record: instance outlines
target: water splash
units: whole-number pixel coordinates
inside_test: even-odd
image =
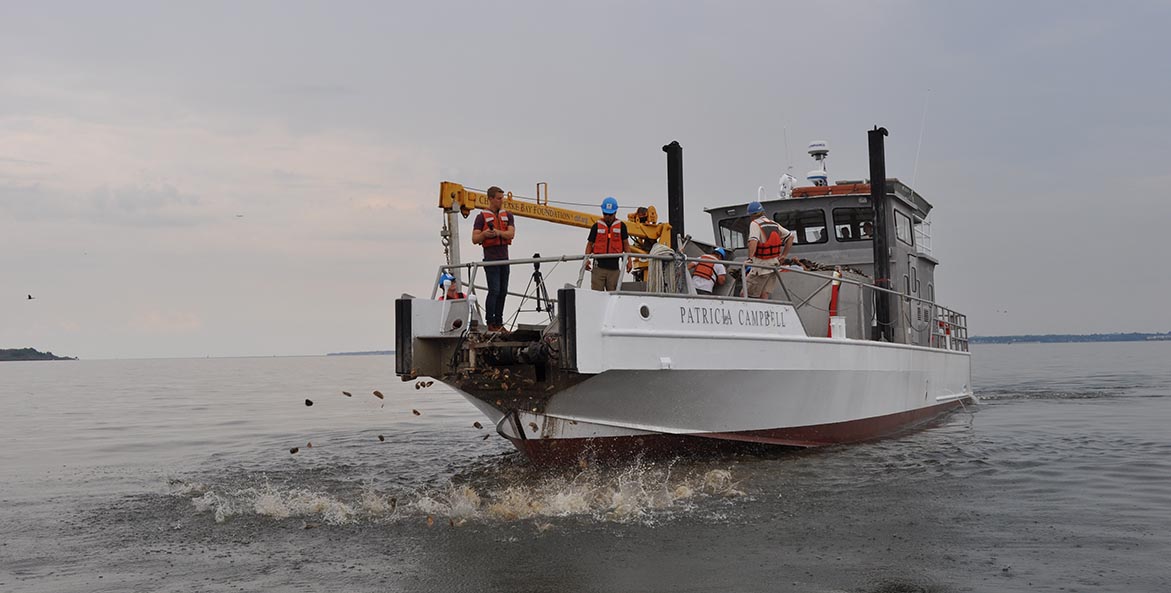
[[[365,484],[357,493],[341,485],[323,489],[292,485],[276,485],[265,476],[256,486],[233,487],[172,480],[170,495],[189,499],[197,514],[210,514],[218,524],[236,517],[258,517],[275,520],[298,518],[333,525],[418,520],[421,516],[447,520],[451,523],[536,521],[538,525],[546,525],[546,519],[572,517],[591,521],[652,524],[679,514],[693,515],[704,501],[723,501],[745,495],[731,470],[702,467],[681,471],[672,465],[635,465],[623,468],[586,468],[574,473],[544,473],[528,468],[510,468],[488,475],[475,472],[453,478],[440,486],[397,492]]]
[[[364,516],[374,517],[394,514],[394,504],[375,493],[365,492],[357,501],[350,503],[326,493],[300,488],[286,488],[274,486],[266,480],[260,487],[237,488],[221,491],[199,484],[186,485],[173,489],[173,495],[189,497],[197,513],[211,513],[217,523],[222,523],[236,516],[248,514],[276,519],[313,517],[332,525],[342,525],[352,523]]]

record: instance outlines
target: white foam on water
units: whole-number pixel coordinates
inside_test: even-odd
[[[459,486],[449,485],[436,493],[421,496],[413,505],[416,510],[427,515],[502,521],[512,521],[560,517],[583,517],[603,521],[652,523],[673,513],[694,510],[698,497],[732,497],[742,495],[731,472],[721,469],[695,473],[681,477],[673,476],[669,468],[635,466],[617,473],[587,469],[571,477],[557,476],[532,479],[521,475],[503,479],[499,486],[481,486],[479,490],[467,485]]]
[[[173,495],[190,498],[197,513],[211,513],[217,523],[222,523],[235,516],[250,513],[254,515],[279,519],[294,517],[315,517],[328,524],[341,525],[355,522],[362,514],[353,505],[328,494],[300,488],[284,488],[276,487],[266,481],[260,486],[219,491],[211,487],[190,488],[182,487],[173,489]],[[388,511],[393,512],[393,504],[375,495],[364,497],[359,501],[363,510],[369,513],[378,514]],[[199,496],[190,496],[198,492]]]
[[[218,524],[242,514],[280,520],[292,518],[311,519],[334,525],[405,520],[415,521],[421,516],[448,520],[453,525],[462,525],[468,521],[503,522],[534,520],[544,526],[550,518],[573,517],[605,522],[635,522],[651,524],[676,514],[693,512],[701,500],[716,500],[744,495],[730,469],[712,469],[673,474],[671,466],[635,466],[619,470],[586,468],[575,474],[543,474],[524,469],[486,479],[482,477],[475,483],[448,483],[434,489],[401,493],[382,491],[367,483],[358,493],[337,494],[299,487],[274,485],[266,479],[255,487],[225,488],[196,483],[171,485],[171,495],[189,498],[197,513],[211,513]]]
[[[222,523],[230,517],[236,515],[237,511],[232,501],[221,496],[212,491],[207,491],[200,496],[192,498],[192,502],[197,512],[213,512],[216,523]]]

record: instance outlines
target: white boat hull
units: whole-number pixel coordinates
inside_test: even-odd
[[[535,460],[555,462],[584,454],[622,455],[645,450],[684,451],[722,445],[716,441],[810,447],[871,440],[914,428],[974,399],[969,384],[970,366],[968,353],[861,341],[802,338],[769,345],[768,357],[790,362],[777,369],[613,370],[600,373],[551,397],[541,413],[518,411],[508,415],[468,393],[467,397],[496,422],[498,432]]]
[[[963,351],[857,339],[809,337],[792,304],[734,299],[701,299],[657,294],[577,292],[574,299],[562,301],[563,327],[572,327],[572,338],[558,360],[573,370],[563,371],[560,384],[529,383],[529,393],[542,394],[534,405],[518,405],[507,397],[524,382],[512,379],[470,381],[457,375],[442,378],[486,414],[499,432],[534,460],[559,462],[584,454],[619,456],[654,450],[678,453],[733,444],[754,443],[800,447],[821,446],[880,438],[920,425],[974,399],[970,385],[970,355]],[[441,316],[419,307],[416,325]]]

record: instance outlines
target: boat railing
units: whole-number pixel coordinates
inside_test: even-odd
[[[836,281],[856,287],[859,292],[859,303],[864,302],[866,291],[885,293],[901,299],[900,309],[908,327],[920,331],[930,330],[929,346],[936,348],[968,352],[967,320],[965,315],[927,299],[842,276],[834,277],[831,270],[812,271],[796,266],[772,266],[741,260],[720,261],[725,267],[739,270],[742,278],[746,275],[746,269],[753,267],[771,270],[776,273],[792,273],[817,277],[829,283]],[[687,264],[712,261],[704,258],[679,255],[621,254],[584,254],[488,261],[478,261],[443,265],[439,267],[433,287],[432,299],[436,297],[439,289],[439,280],[444,273],[466,270],[469,276],[468,285],[473,289],[487,290],[487,286],[474,283],[479,269],[501,266],[532,265],[537,269],[541,263],[581,262],[575,287],[580,289],[583,285],[587,262],[612,259],[619,259],[619,269],[625,269],[626,262],[633,259],[654,260],[671,265],[673,274],[686,269]],[[747,298],[747,282],[741,281],[741,295],[732,298]],[[699,298],[729,298],[721,295],[693,295]],[[529,298],[533,296],[509,291],[508,295]],[[621,292],[624,275],[619,278],[617,290]],[[916,311],[912,317],[912,307]],[[916,326],[915,322],[925,325]]]

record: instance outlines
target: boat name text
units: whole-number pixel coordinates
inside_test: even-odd
[[[722,325],[729,326],[734,325],[752,327],[787,327],[784,316],[784,310],[768,310],[746,309],[737,310],[734,315],[730,309],[722,307],[680,306],[680,323],[687,324]]]

